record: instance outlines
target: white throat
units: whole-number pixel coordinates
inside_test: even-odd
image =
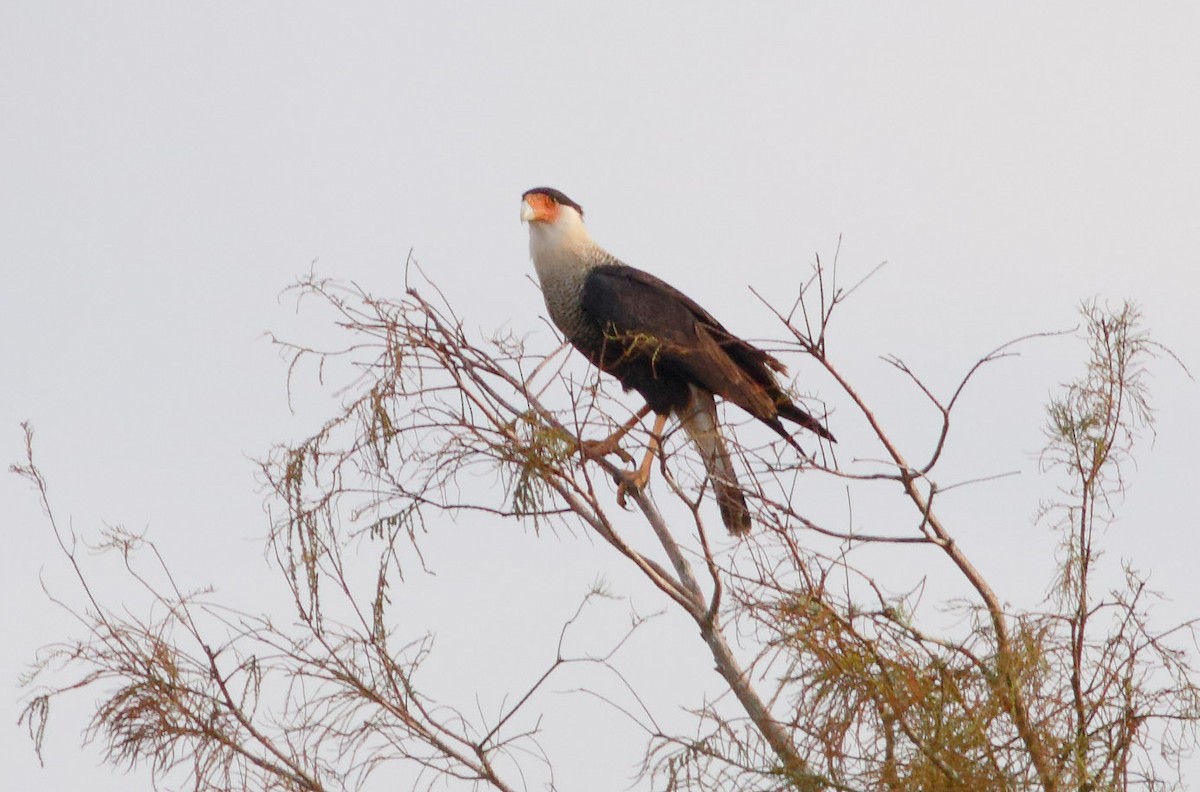
[[[554,223],[534,222],[529,223],[530,243],[530,254],[543,289],[551,288],[556,281],[573,281],[581,277],[597,262],[599,250],[587,230],[580,215],[572,207],[560,206],[558,219]]]

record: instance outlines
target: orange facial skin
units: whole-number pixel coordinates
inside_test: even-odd
[[[550,196],[540,193],[530,193],[524,199],[534,212],[531,222],[541,222],[553,224],[558,219],[559,205]]]

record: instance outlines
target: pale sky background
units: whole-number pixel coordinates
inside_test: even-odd
[[[297,313],[278,293],[308,269],[397,295],[410,248],[473,328],[536,333],[543,350],[551,345],[517,213],[520,193],[533,185],[556,185],[585,206],[593,236],[617,255],[678,285],[735,330],[752,337],[779,336],[748,286],[788,302],[815,253],[829,259],[842,235],[841,266],[847,280],[890,262],[843,312],[830,347],[900,437],[922,450],[935,424],[878,356],[900,354],[944,394],[979,355],[1020,334],[1073,327],[1081,299],[1137,300],[1155,337],[1200,371],[1200,7],[1193,3],[818,4],[374,3],[349,11],[315,3],[91,3],[6,0],[0,9],[0,449],[4,465],[21,460],[20,420],[32,420],[59,517],[86,536],[107,522],[149,532],[188,587],[210,582],[249,611],[280,599],[261,549],[267,521],[253,463],[273,442],[300,437],[327,416],[328,402],[301,399],[295,417],[287,409],[284,365],[263,331],[309,341],[329,335],[322,315]],[[454,670],[471,675],[493,704],[552,658],[558,627],[597,576],[649,611],[654,596],[603,548],[581,538],[537,536],[513,522],[441,525],[423,545],[437,577],[416,576],[406,591],[414,630],[437,628],[451,688]],[[1036,476],[1043,402],[1056,384],[1080,373],[1082,345],[1060,338],[1036,343],[982,375],[969,394],[948,465],[963,478],[1019,469],[1022,475],[964,491],[951,507],[958,537],[1013,603],[1033,606],[1044,589],[1054,537],[1031,519],[1050,485]],[[65,595],[75,592],[27,485],[13,476],[1,477],[0,676],[6,683],[0,789],[150,789],[146,773],[98,769],[98,751],[78,749],[88,705],[53,711],[44,770],[16,722],[21,694],[15,678],[40,644],[70,635],[71,624],[39,591],[39,576]],[[1165,363],[1152,379],[1159,420],[1157,441],[1142,447],[1107,560],[1131,559],[1167,597],[1160,624],[1200,613],[1196,506],[1199,385]],[[563,789],[623,789],[634,771],[641,739],[593,700],[561,694],[547,725]],[[698,689],[714,684],[693,631],[675,619],[666,638],[632,646],[630,672],[661,692],[664,713],[699,702]],[[864,431],[816,373],[802,385],[829,397],[846,458]],[[498,568],[504,597],[481,624],[480,601],[494,602]],[[611,732],[612,752],[591,754],[584,747]],[[789,359],[801,377],[813,365]]]

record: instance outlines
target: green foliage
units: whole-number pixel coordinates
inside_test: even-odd
[[[505,434],[511,439],[508,444],[498,449],[499,462],[507,473],[506,479],[513,513],[519,516],[529,516],[535,519],[551,505],[552,492],[546,485],[547,478],[568,460],[578,447],[577,441],[560,427],[550,426],[535,412],[531,410],[523,413],[505,426]]]

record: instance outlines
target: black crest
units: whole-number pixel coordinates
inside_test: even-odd
[[[582,207],[562,192],[556,189],[548,187],[536,187],[528,190],[521,196],[524,198],[532,194],[538,194],[547,196],[560,205],[569,206],[579,212],[581,217],[585,213]]]

